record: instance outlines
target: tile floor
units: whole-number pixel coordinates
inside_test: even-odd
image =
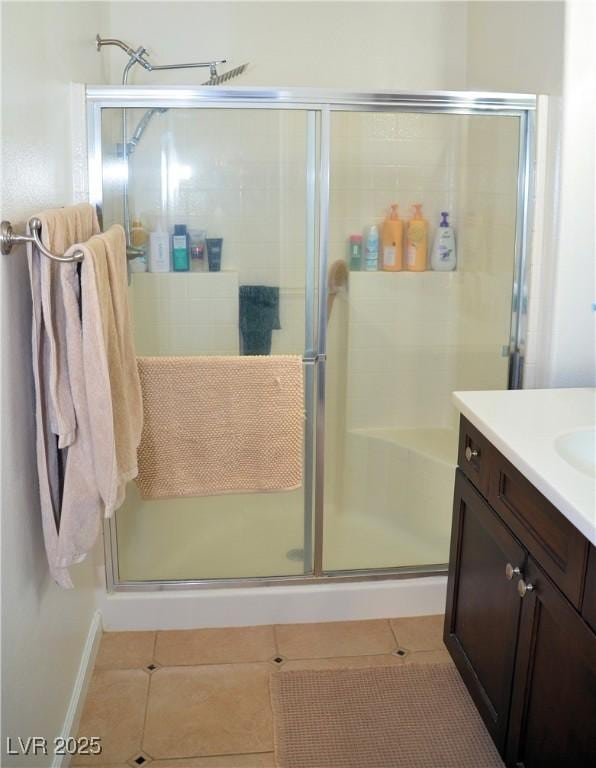
[[[75,756],[70,765],[127,768],[149,765],[153,768],[264,768],[274,766],[272,718],[269,690],[269,675],[275,670],[314,669],[450,661],[442,641],[443,615],[423,617],[345,622],[157,632],[109,632],[103,636],[78,735],[101,737],[103,750],[100,756]]]

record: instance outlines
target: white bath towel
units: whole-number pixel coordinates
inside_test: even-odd
[[[65,324],[65,313],[61,292],[61,276],[65,267],[70,271],[77,270],[76,264],[67,265],[58,263],[44,257],[39,260],[41,297],[44,324],[48,346],[47,355],[48,414],[52,430],[58,437],[59,447],[64,449],[74,441],[76,425],[71,393],[69,389],[66,353]],[[80,204],[73,206],[44,212],[38,215],[42,225],[42,241],[51,252],[62,256],[74,244],[88,240],[92,236],[100,232],[95,208],[88,204]]]
[[[77,433],[66,460],[57,564],[64,566],[80,561],[92,547],[103,515],[111,515],[124,499],[126,483],[137,475],[136,449],[140,441],[142,426],[142,400],[129,316],[125,235],[121,226],[113,226],[110,230],[70,249],[67,256],[80,247],[84,255],[79,275],[64,269],[61,283],[67,333],[67,357],[70,383],[77,421]]]
[[[60,297],[61,269],[77,270],[75,265],[53,263],[40,253],[34,245],[28,244],[27,248],[32,298],[32,359],[36,404],[36,449],[43,534],[51,575],[57,583],[64,587],[71,587],[72,583],[67,569],[58,565],[58,542],[62,494],[61,489],[64,455],[59,446],[71,445],[76,436],[76,421],[70,388],[66,355],[66,330]],[[74,243],[84,241],[100,230],[94,208],[87,204],[49,211],[38,215],[42,223],[41,237],[43,244],[53,253],[61,255]]]
[[[126,483],[137,475],[137,449],[140,442],[143,422],[142,394],[134,347],[128,300],[125,233],[121,226],[115,225],[104,234],[93,238],[82,248],[85,255],[81,271],[83,361],[94,458],[94,464],[99,490],[105,505],[105,515],[109,517],[123,503]]]

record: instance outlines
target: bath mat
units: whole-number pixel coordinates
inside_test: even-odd
[[[303,367],[301,356],[138,357],[138,365],[142,389],[144,422],[138,454],[139,474],[136,481],[144,499],[203,496],[216,494],[283,491],[299,488],[302,480],[304,416]]]
[[[398,666],[335,670],[280,671],[272,675],[271,683],[277,768],[504,768],[503,763],[454,666],[450,664],[405,664]]]

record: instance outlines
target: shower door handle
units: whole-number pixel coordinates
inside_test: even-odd
[[[309,355],[303,356],[303,363],[305,364],[312,365],[316,364],[320,362],[326,362],[326,353],[318,353],[320,354]]]

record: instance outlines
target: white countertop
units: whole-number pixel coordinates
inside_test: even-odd
[[[453,393],[453,401],[462,414],[546,497],[551,501],[580,532],[596,546],[596,476],[575,467],[561,456],[555,444],[558,438],[577,430],[587,430],[596,426],[596,389],[550,389],[542,390],[473,391]]]

